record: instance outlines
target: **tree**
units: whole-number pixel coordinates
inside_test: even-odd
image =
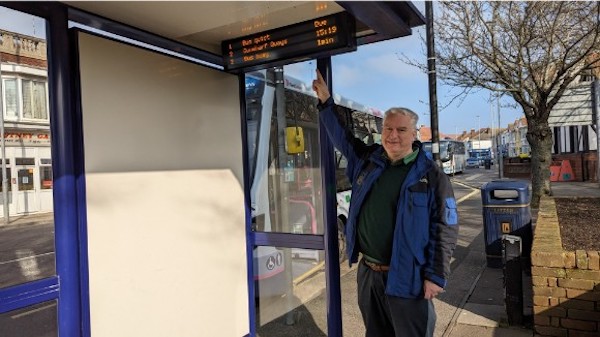
[[[435,26],[435,31],[438,78],[445,84],[462,88],[462,95],[474,89],[486,89],[510,96],[522,108],[528,124],[527,139],[531,147],[532,189],[532,206],[537,207],[542,194],[551,195],[550,182],[550,172],[552,141],[552,132],[548,122],[550,112],[568,87],[585,71],[600,67],[600,3],[575,1],[558,2],[550,1],[461,1],[457,2],[439,2]]]

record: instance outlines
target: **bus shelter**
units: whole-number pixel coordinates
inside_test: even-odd
[[[5,161],[3,172],[14,172],[7,186],[18,191],[23,186],[44,190],[44,207],[8,208],[0,243],[12,242],[0,271],[0,324],[4,336],[30,335],[50,336],[277,336],[276,324],[294,325],[307,302],[317,294],[327,297],[323,305],[325,327],[316,327],[325,336],[342,336],[343,317],[340,306],[340,252],[348,187],[341,174],[345,161],[330,145],[317,121],[316,99],[309,82],[296,74],[319,69],[330,84],[335,74],[331,56],[352,52],[364,45],[411,34],[412,28],[424,24],[424,18],[411,2],[233,2],[1,2],[2,16],[34,28],[34,33],[1,28],[0,51],[3,125],[22,136],[26,127],[43,136],[44,153],[27,143],[13,144],[14,161]],[[331,91],[356,135],[366,142],[377,142],[381,132],[381,112]],[[323,277],[307,288],[300,285],[317,271]],[[10,223],[22,218],[33,220],[17,225]],[[308,329],[298,323],[294,329]]]

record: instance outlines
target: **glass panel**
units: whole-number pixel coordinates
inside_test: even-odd
[[[33,101],[34,117],[37,119],[48,119],[47,113],[46,100],[46,87],[44,82],[40,82],[36,81],[33,88]]]
[[[255,247],[254,273],[256,297],[256,318],[257,336],[263,337],[278,336],[327,336],[326,301],[324,265],[322,261],[323,252],[319,251],[293,248]]]
[[[8,187],[5,192],[0,189],[2,204],[0,208],[0,293],[6,287],[41,279],[56,275],[55,260],[52,181],[51,166],[42,164],[41,159],[51,159],[51,148],[47,82],[47,48],[45,32],[46,20],[0,6],[0,56],[3,98],[7,98],[8,106],[6,117],[10,118],[10,130],[5,130],[8,135],[4,142],[0,144],[0,156],[6,158],[6,166]],[[0,336],[56,336],[56,305],[53,301],[51,309],[39,309],[45,306],[27,308],[18,313],[3,314],[0,319]],[[44,319],[47,312],[52,312],[53,318]],[[23,121],[24,116],[30,120]]]
[[[256,231],[293,233],[302,234],[320,234],[324,232],[323,225],[319,143],[318,136],[318,112],[316,108],[317,100],[308,79],[301,80],[293,75],[308,69],[314,75],[314,65],[309,62],[284,66],[283,73],[274,68],[246,74],[246,109],[248,137],[248,156],[250,164],[251,199],[253,212],[253,226]],[[275,80],[281,73],[283,78],[279,83]]]
[[[35,159],[33,158],[16,158],[15,161],[16,165],[34,165],[35,163]]]
[[[22,97],[23,105],[22,103],[23,109],[23,118],[33,118],[33,114],[32,112],[33,108],[32,103],[32,81],[28,80],[22,80]]]
[[[0,314],[0,325],[3,337],[18,337],[27,336],[50,337],[58,336],[57,321],[57,305],[56,301],[42,303],[22,309],[12,311]]]

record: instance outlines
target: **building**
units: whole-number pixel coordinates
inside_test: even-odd
[[[504,155],[508,157],[528,157],[530,154],[530,148],[526,137],[527,131],[527,122],[525,117],[522,117],[509,124],[502,134],[502,139],[506,140],[503,143]]]
[[[4,155],[6,166],[9,215],[26,214],[52,211],[52,190],[53,186],[50,141],[49,107],[47,90],[47,54],[45,40],[12,32],[0,30],[0,70],[2,81],[2,108],[4,125]],[[0,213],[3,217],[4,210],[0,208]]]

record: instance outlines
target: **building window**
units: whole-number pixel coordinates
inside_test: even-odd
[[[594,81],[594,77],[591,69],[589,68],[582,70],[580,77],[580,82],[590,82]]]
[[[15,161],[16,165],[35,165],[35,159],[33,158],[15,158]]]
[[[40,80],[12,78],[4,78],[2,87],[3,91],[2,96],[4,115],[7,119],[16,119],[39,120],[48,121],[48,115],[46,81]]]
[[[585,152],[589,151],[590,150],[589,131],[589,126],[582,126],[582,134],[583,146],[582,150]]]
[[[13,78],[14,79],[3,79],[3,85],[4,93],[3,98],[5,117],[14,119],[18,117],[18,91],[17,80]]]
[[[561,128],[559,127],[554,127],[554,131],[553,133],[554,137],[553,152],[555,154],[560,154],[561,152]]]
[[[47,189],[52,189],[53,184],[52,175],[52,167],[48,165],[51,164],[51,159],[41,159],[40,161],[42,165],[41,167],[40,165],[40,178],[41,188],[42,190]]]
[[[36,119],[47,120],[48,118],[46,103],[46,89],[45,82],[22,79],[22,89],[23,93],[22,97],[23,107],[23,118],[30,119]]]
[[[577,153],[579,149],[578,136],[578,131],[577,126],[569,126],[569,153]]]

